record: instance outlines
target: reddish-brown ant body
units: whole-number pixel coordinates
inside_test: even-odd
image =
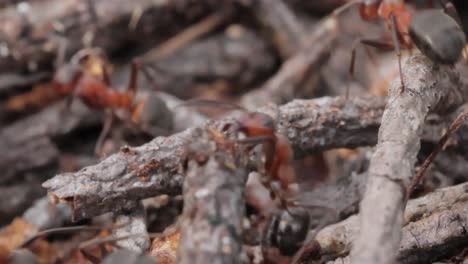
[[[266,114],[258,112],[251,112],[237,105],[233,104],[219,102],[208,100],[195,99],[188,101],[179,106],[188,106],[192,105],[207,106],[223,107],[231,109],[243,111],[244,112],[240,117],[236,119],[233,126],[236,131],[244,134],[246,138],[236,140],[235,143],[250,143],[255,144],[262,143],[263,149],[263,153],[265,157],[264,170],[266,177],[262,178],[262,183],[266,185],[271,192],[272,196],[278,196],[281,200],[283,205],[285,201],[281,198],[288,192],[288,188],[295,180],[294,169],[292,165],[293,157],[292,149],[288,139],[276,132],[276,122],[272,117]]]
[[[431,59],[434,63],[447,64],[454,64],[460,57],[466,41],[463,31],[459,22],[458,14],[451,2],[447,1],[440,2],[444,8],[444,12],[436,9],[423,10],[416,12],[406,5],[404,0],[364,0],[353,3],[359,3],[360,17],[365,20],[375,20],[380,19],[384,20],[391,31],[392,35],[392,42],[384,41],[377,39],[363,38],[358,40],[353,46],[349,73],[353,76],[356,48],[356,44],[358,43],[383,49],[395,49],[398,58],[401,86],[401,92],[403,92],[405,87],[401,67],[401,49],[410,49],[415,45],[419,48],[422,53]]]
[[[150,136],[160,131],[170,130],[173,123],[160,115],[171,114],[164,102],[157,96],[152,93],[141,99],[136,100],[137,82],[137,76],[139,65],[136,61],[132,62],[129,81],[126,91],[121,91],[115,90],[111,83],[106,67],[105,61],[99,51],[91,49],[89,50],[82,50],[73,56],[69,63],[64,64],[59,67],[48,85],[39,87],[31,92],[32,94],[24,95],[16,100],[35,101],[33,100],[41,99],[52,101],[69,96],[67,103],[68,110],[74,98],[77,98],[90,108],[99,111],[105,112],[107,116],[103,128],[96,145],[96,153],[100,153],[101,147],[105,138],[111,127],[115,117],[127,122],[141,132]],[[164,119],[165,124],[161,124],[161,119]]]

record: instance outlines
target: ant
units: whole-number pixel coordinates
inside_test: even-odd
[[[420,50],[420,51],[435,63],[452,65],[456,63],[461,55],[466,42],[457,11],[451,2],[447,0],[440,0],[440,3],[443,7],[444,11],[436,9],[429,9],[415,12],[405,4],[404,0],[360,0],[348,3],[334,13],[335,15],[345,10],[355,3],[359,4],[359,9],[360,15],[363,20],[369,21],[381,19],[385,21],[392,34],[392,42],[386,41],[379,38],[360,38],[353,45],[349,70],[349,74],[353,77],[357,44],[361,43],[365,45],[385,50],[395,50],[397,55],[401,86],[401,94],[405,89],[405,85],[402,73],[401,58],[401,49],[412,49],[415,44]],[[346,90],[346,98],[349,98],[349,89]],[[433,5],[431,0],[428,5]]]
[[[293,157],[293,153],[291,145],[286,137],[275,132],[276,128],[276,122],[272,117],[264,113],[256,112],[251,112],[240,106],[224,102],[219,102],[210,100],[198,99],[191,99],[177,106],[210,106],[219,107],[242,111],[244,113],[240,117],[236,119],[233,125],[235,131],[243,134],[247,137],[243,139],[238,139],[231,143],[253,144],[262,143],[263,151],[265,158],[263,171],[265,176],[261,180],[264,185],[268,187],[272,198],[279,197],[284,206],[287,201],[281,198],[290,191],[288,188],[295,180],[295,173],[292,165]],[[225,141],[224,137],[211,130],[215,135],[215,140],[220,141]]]
[[[130,124],[148,136],[152,137],[157,133],[161,118],[160,115],[165,115],[171,113],[162,99],[152,94],[140,99],[136,98],[138,70],[141,69],[147,75],[142,66],[137,60],[133,60],[131,64],[131,71],[128,85],[126,90],[122,92],[115,90],[112,85],[104,63],[102,59],[96,58],[96,52],[92,50],[82,50],[73,57],[70,63],[58,71],[54,78],[55,81],[61,84],[57,87],[63,87],[71,96],[67,102],[67,109],[69,109],[74,98],[78,98],[86,105],[94,110],[105,111],[106,117],[103,127],[96,144],[95,151],[98,156],[100,155],[103,143],[116,117]],[[90,61],[92,66],[95,59],[101,70],[102,78],[93,75],[83,69],[82,64]],[[171,128],[173,122],[166,122],[167,128]],[[123,110],[120,116],[118,110]]]
[[[97,49],[83,49],[74,54],[69,62],[60,66],[56,71],[49,84],[45,86],[38,87],[29,94],[24,95],[16,99],[27,101],[26,104],[34,104],[34,100],[54,101],[68,96],[66,103],[66,110],[69,111],[74,99],[77,98],[91,109],[104,112],[106,116],[102,130],[98,138],[95,148],[95,153],[101,157],[103,143],[112,126],[115,117],[127,123],[149,137],[153,137],[155,134],[172,128],[172,120],[166,120],[166,117],[161,118],[161,115],[171,114],[169,110],[162,99],[152,93],[141,99],[136,100],[138,70],[142,70],[148,79],[147,72],[141,67],[142,65],[136,60],[132,61],[130,77],[128,85],[126,90],[122,92],[115,90],[111,83],[106,67],[105,59],[101,51]],[[162,118],[165,124],[161,124]],[[163,125],[163,129],[158,129]]]
[[[279,210],[273,211],[267,210],[267,221],[262,234],[262,250],[265,260],[272,258],[277,251],[283,256],[291,257],[302,247],[311,225],[311,218],[307,208],[320,207],[306,204],[295,203],[290,197],[294,196],[294,191],[291,187],[296,183],[296,177],[293,162],[294,155],[289,140],[283,135],[276,133],[276,121],[268,114],[257,112],[251,112],[240,106],[233,104],[200,99],[192,99],[178,106],[190,106],[194,105],[222,107],[235,110],[239,110],[244,113],[235,120],[232,126],[224,127],[224,131],[230,128],[247,136],[227,143],[255,144],[261,142],[265,159],[263,169],[265,173],[261,173],[260,183],[270,192],[270,199],[264,199],[257,197],[262,194],[247,194],[248,200],[255,208],[262,210],[269,207],[269,203],[279,199]],[[214,136],[215,141],[226,143],[225,139],[219,132],[211,131]],[[254,185],[253,188],[247,189],[248,192],[258,192]],[[268,200],[267,202],[255,200]]]

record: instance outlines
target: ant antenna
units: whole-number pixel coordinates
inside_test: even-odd
[[[225,108],[223,109],[238,110],[248,112],[248,110],[243,107],[240,106],[232,103],[215,101],[214,100],[202,99],[190,99],[192,100],[187,100],[187,101],[176,106],[175,105],[175,109],[181,107],[202,106],[212,107]]]

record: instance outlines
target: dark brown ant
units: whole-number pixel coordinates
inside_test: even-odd
[[[267,204],[259,205],[263,202],[251,201],[257,209],[263,209],[262,206],[270,206],[269,201],[274,201],[277,197],[279,201],[279,207],[272,211],[268,209],[267,223],[264,229],[261,241],[263,254],[265,259],[275,256],[274,251],[277,249],[282,256],[291,257],[302,247],[308,233],[311,223],[310,215],[307,209],[321,207],[305,204],[297,204],[292,199],[294,192],[290,187],[296,182],[296,177],[293,165],[293,153],[291,145],[286,137],[276,133],[276,122],[272,117],[266,114],[258,112],[251,112],[237,105],[209,100],[194,99],[186,102],[179,106],[189,106],[193,105],[222,107],[237,110],[244,112],[239,118],[235,119],[233,126],[233,130],[244,133],[246,138],[237,140],[231,143],[256,144],[261,143],[265,157],[264,167],[265,175],[260,180],[270,193],[270,198]],[[214,131],[216,141],[226,142],[224,138]],[[246,197],[253,197],[257,199],[256,195],[251,194]],[[249,191],[256,192],[255,188],[247,190]]]
[[[413,45],[417,46],[423,54],[430,58],[434,63],[447,64],[454,64],[460,57],[466,41],[464,35],[457,12],[452,3],[446,0],[441,1],[444,11],[436,9],[429,9],[415,12],[405,4],[405,0],[361,0],[350,3],[358,3],[361,18],[365,20],[376,20],[381,19],[385,21],[392,34],[392,42],[385,41],[380,38],[361,38],[353,45],[349,73],[353,77],[357,44],[360,43],[369,46],[386,50],[396,50],[399,68],[401,87],[401,92],[404,92],[405,86],[402,73],[401,58],[401,49],[412,49]],[[349,4],[339,10],[341,12],[352,5]],[[348,97],[349,92],[347,88],[346,97]]]
[[[410,24],[409,33],[414,43],[419,49],[423,53],[435,63],[453,65],[458,61],[466,44],[465,35],[461,27],[461,24],[457,12],[451,2],[447,2],[445,5],[445,12],[438,9],[433,9],[423,10],[415,13]]]
[[[261,241],[264,258],[271,258],[265,261],[275,261],[272,259],[277,257],[275,250],[278,250],[281,256],[291,257],[302,247],[308,233],[311,223],[310,215],[307,211],[300,208],[295,208],[293,213],[283,210],[273,214],[265,226],[262,237],[262,241]]]

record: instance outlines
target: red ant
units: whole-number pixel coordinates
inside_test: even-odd
[[[380,39],[362,38],[357,41],[353,45],[349,73],[350,75],[354,75],[354,67],[357,44],[361,43],[365,45],[387,50],[395,50],[398,58],[398,62],[401,86],[401,92],[404,92],[405,86],[402,73],[401,58],[401,49],[412,49],[414,44],[428,57],[435,63],[448,64],[454,64],[459,58],[465,43],[465,37],[460,25],[458,15],[452,3],[446,0],[440,2],[444,8],[444,12],[439,12],[432,9],[421,11],[414,13],[412,9],[407,6],[403,0],[362,0],[351,2],[338,10],[335,15],[352,5],[358,3],[361,18],[367,21],[381,19],[385,21],[392,34],[392,42],[385,41]],[[433,22],[428,23],[427,18],[429,15]],[[346,96],[347,98],[349,93],[347,89]],[[432,6],[432,0],[428,4]]]
[[[258,143],[262,143],[263,148],[263,152],[265,156],[264,169],[266,177],[262,179],[262,183],[266,185],[271,192],[272,197],[279,196],[284,206],[285,201],[281,197],[288,192],[288,188],[295,180],[295,173],[292,165],[293,157],[292,148],[287,138],[275,132],[276,127],[276,123],[272,117],[266,114],[258,112],[251,112],[240,106],[233,104],[200,99],[192,99],[178,106],[189,106],[193,105],[222,107],[230,109],[239,110],[245,112],[234,122],[234,127],[236,131],[245,134],[246,138],[237,140],[233,143],[253,144]],[[220,141],[225,141],[220,135],[214,135]]]
[[[97,141],[95,151],[99,155],[105,138],[111,127],[115,117],[128,122],[150,136],[154,136],[154,127],[161,120],[154,120],[162,118],[155,116],[162,113],[166,115],[169,111],[166,106],[164,109],[155,109],[155,107],[165,106],[164,102],[157,97],[150,94],[144,99],[136,100],[137,80],[138,69],[142,69],[147,77],[147,73],[140,67],[140,63],[134,60],[131,65],[131,70],[129,82],[126,90],[122,92],[113,89],[110,79],[102,59],[96,58],[93,50],[84,50],[75,55],[67,66],[60,69],[54,78],[56,82],[60,83],[59,87],[65,88],[67,92],[72,95],[66,104],[68,109],[74,97],[78,98],[90,108],[101,111],[106,111],[106,117],[102,131]],[[97,60],[103,77],[99,78],[82,69],[83,60],[90,61],[93,67],[93,60]],[[124,116],[118,114],[117,110],[124,110]]]
[[[34,105],[34,101],[41,100],[49,101],[69,96],[69,98],[66,103],[66,109],[69,110],[74,98],[78,98],[87,106],[92,109],[106,112],[106,117],[103,127],[96,144],[95,150],[96,154],[100,155],[102,146],[106,136],[109,132],[115,117],[127,122],[134,126],[144,133],[152,137],[152,128],[157,122],[155,115],[162,111],[165,112],[170,111],[165,108],[156,113],[155,108],[165,103],[156,96],[148,95],[145,99],[135,100],[137,87],[137,75],[140,64],[135,61],[132,62],[131,67],[130,79],[126,90],[122,92],[115,90],[112,85],[105,65],[105,61],[100,51],[95,49],[86,49],[80,51],[73,56],[69,63],[64,64],[58,68],[51,81],[48,85],[39,87],[28,94],[22,96],[15,100],[23,100]],[[116,112],[123,109],[123,112]]]

